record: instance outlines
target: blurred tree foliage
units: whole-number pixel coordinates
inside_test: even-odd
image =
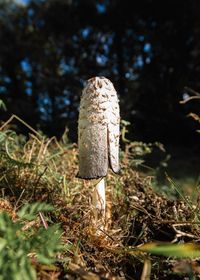
[[[192,137],[196,126],[185,114],[198,111],[197,102],[193,102],[183,107],[178,103],[187,93],[183,91],[185,85],[200,91],[200,0],[171,1],[141,0],[142,1],[114,0],[97,1],[89,0],[0,0],[0,98],[5,102],[8,109],[3,115],[4,120],[13,113],[24,119],[33,126],[43,129],[47,134],[60,136],[66,125],[70,130],[70,136],[72,140],[76,139],[77,118],[80,94],[85,80],[95,75],[103,75],[111,79],[115,85],[120,96],[122,118],[131,121],[132,125],[130,132],[137,138],[148,141],[158,140],[164,142],[196,141]]]

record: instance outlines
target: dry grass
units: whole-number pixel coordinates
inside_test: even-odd
[[[44,201],[50,203],[55,207],[55,211],[44,218],[46,223],[59,223],[63,231],[62,240],[65,249],[57,257],[57,263],[51,266],[40,265],[34,258],[32,263],[37,269],[38,279],[143,279],[149,279],[150,270],[152,279],[182,279],[189,273],[182,268],[182,261],[170,260],[164,257],[154,257],[138,251],[131,249],[150,241],[165,241],[174,242],[199,241],[200,233],[197,219],[199,212],[198,208],[183,200],[171,201],[161,195],[156,194],[151,188],[152,178],[140,174],[133,169],[129,160],[132,156],[128,148],[121,155],[121,164],[122,170],[119,176],[109,173],[107,180],[107,227],[97,236],[93,223],[93,215],[91,201],[91,192],[94,186],[94,182],[77,179],[77,159],[78,153],[76,144],[68,144],[66,133],[59,142],[54,137],[49,139],[32,131],[27,140],[24,136],[16,135],[13,131],[8,129],[9,123],[1,129],[0,147],[1,151],[0,160],[0,168],[1,172],[0,185],[1,191],[0,210],[9,212],[14,220],[16,216],[16,211],[24,204],[35,201]],[[192,274],[197,276],[199,272],[198,262],[186,260],[184,264]]]

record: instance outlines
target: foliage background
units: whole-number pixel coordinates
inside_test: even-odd
[[[60,136],[68,126],[70,139],[76,142],[77,136],[77,119],[80,94],[85,80],[95,75],[104,75],[112,80],[120,97],[122,118],[131,121],[132,125],[129,129],[130,136],[144,141],[160,141],[165,144],[192,145],[198,142],[200,138],[193,136],[197,124],[191,119],[186,116],[190,111],[197,113],[199,104],[194,101],[183,106],[178,103],[189,94],[183,90],[185,86],[200,90],[199,78],[200,72],[199,62],[200,58],[200,20],[199,16],[200,4],[198,0],[172,1],[159,1],[153,0],[131,1],[126,0],[122,1],[66,0],[0,0],[0,98],[6,103],[8,110],[2,116],[5,121],[13,113],[25,120],[34,127],[42,129],[46,134]],[[26,132],[21,126],[20,131]]]

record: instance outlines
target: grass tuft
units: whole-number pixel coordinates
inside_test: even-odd
[[[0,128],[0,190],[1,194],[0,205],[0,223],[8,223],[7,227],[13,230],[13,239],[21,240],[15,250],[22,255],[23,267],[29,275],[26,279],[79,279],[141,279],[147,279],[150,272],[152,279],[173,279],[174,275],[184,274],[186,270],[180,271],[181,260],[173,261],[177,254],[173,249],[173,244],[184,243],[198,243],[200,234],[198,218],[198,206],[193,205],[181,196],[176,200],[169,200],[164,196],[155,192],[152,187],[154,178],[135,171],[134,155],[139,153],[142,161],[142,155],[150,152],[151,147],[141,143],[126,142],[124,151],[121,151],[121,164],[122,170],[120,175],[115,175],[110,172],[107,178],[107,227],[97,236],[94,229],[91,197],[94,181],[76,179],[78,159],[77,144],[68,143],[66,133],[59,142],[55,137],[48,138],[31,128],[29,137],[16,134],[12,128],[11,122],[9,121]],[[197,264],[194,260],[188,259],[186,261],[191,273],[197,275]],[[178,258],[183,252],[183,257],[188,255],[184,253],[184,248],[197,248],[194,246],[182,246]],[[0,249],[10,255],[3,240],[0,244]],[[158,246],[156,242],[171,244],[172,247]],[[4,233],[0,232],[0,241],[5,239],[6,227]],[[12,265],[16,269],[16,261],[7,257]],[[163,248],[167,248],[167,253],[159,253]],[[0,262],[5,261],[0,255]],[[174,252],[170,259],[170,252]],[[162,256],[157,257],[156,252]],[[29,244],[28,249],[25,244]],[[154,248],[150,246],[154,243]]]

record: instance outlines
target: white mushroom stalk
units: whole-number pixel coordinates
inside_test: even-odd
[[[100,222],[100,228],[102,229],[105,223],[105,216],[106,202],[105,185],[105,179],[103,178],[101,178],[97,184],[95,186],[93,193],[92,199],[93,207],[93,211],[95,219],[95,221],[97,224],[99,220]]]
[[[103,77],[95,77],[88,80],[86,85],[83,90],[80,105],[78,129],[79,164],[79,170],[78,177],[86,179],[102,179],[96,184],[93,195],[94,215],[97,222],[100,218],[103,224],[105,221],[105,209],[106,205],[105,194],[105,181],[104,177],[106,177],[108,172],[108,166],[116,173],[119,171],[119,137],[120,133],[119,126],[120,121],[119,110],[119,104],[117,94],[112,83],[107,79]]]

